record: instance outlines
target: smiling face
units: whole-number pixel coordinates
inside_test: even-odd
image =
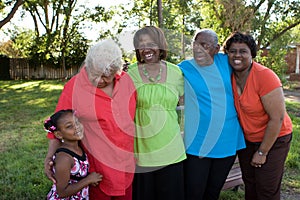
[[[79,121],[77,117],[72,113],[66,113],[65,115],[61,117],[62,118],[58,120],[57,125],[58,130],[55,133],[58,138],[63,139],[66,141],[70,140],[68,141],[80,140],[83,138],[84,130],[83,126]]]
[[[137,50],[140,56],[141,60],[142,60],[146,63],[156,63],[160,61],[160,52],[158,44],[156,44],[154,40],[147,34],[142,34],[141,36],[140,34]]]
[[[248,69],[251,64],[252,60],[252,57],[250,48],[244,43],[233,42],[230,46],[228,50],[229,64],[233,67],[235,71],[243,71]]]

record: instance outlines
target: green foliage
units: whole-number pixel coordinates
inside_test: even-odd
[[[220,195],[219,200],[240,200],[244,199],[244,194],[243,190],[239,190],[239,188],[236,192],[235,190],[230,190],[222,191]]]
[[[0,48],[0,52],[1,54],[11,58],[23,58],[27,57],[31,53],[31,49],[30,48],[33,43],[35,38],[34,31],[27,29],[22,29],[18,27],[15,27],[15,29],[9,31],[10,36],[11,40],[1,43]]]
[[[208,0],[200,1],[195,1],[203,4],[199,11],[202,15],[203,20],[201,24],[201,28],[211,28],[216,31],[219,36],[220,43],[222,44],[227,36],[232,32],[236,30],[251,33],[256,38],[259,48],[264,49],[274,46],[274,42],[280,43],[282,48],[288,45],[290,41],[287,38],[289,30],[297,29],[300,23],[300,4],[299,0],[287,1],[281,1],[277,0],[273,1],[245,0],[228,0],[216,1]],[[278,61],[272,60],[273,63]],[[297,32],[299,36],[299,31],[297,31]]]
[[[275,47],[268,50],[267,51],[267,56],[263,56],[261,55],[261,51],[259,52],[257,57],[256,60],[257,61],[263,65],[271,69],[278,75],[280,79],[284,82],[286,81],[285,71],[287,66],[285,60],[284,61],[284,57],[286,54],[286,49],[281,49],[283,48],[276,49]]]
[[[3,14],[4,10],[3,10],[5,7],[5,2],[4,1],[0,1],[0,14]]]
[[[90,42],[78,31],[76,24],[73,24],[69,31],[68,36],[68,40],[65,46],[62,46],[61,38],[57,34],[57,32],[51,34],[51,45],[46,45],[49,41],[49,35],[45,34],[41,36],[37,36],[32,30],[24,30],[21,32],[14,32],[11,37],[11,41],[2,44],[0,49],[0,53],[9,57],[14,58],[28,58],[33,66],[40,66],[40,64],[46,65],[51,67],[58,68],[62,67],[62,47],[64,50],[64,54],[66,61],[66,69],[73,66],[80,66],[84,59]]]
[[[190,41],[197,28],[210,28],[216,31],[219,37],[220,44],[222,44],[230,33],[235,30],[246,31],[252,34],[256,39],[260,49],[271,48],[268,58],[258,58],[268,67],[272,68],[282,79],[284,72],[283,58],[286,46],[291,43],[299,43],[300,5],[300,0],[283,1],[277,0],[271,1],[249,0],[177,0],[169,1],[162,1],[163,15],[163,26],[167,39],[169,48],[168,61],[177,63],[181,60],[191,56]],[[80,1],[68,0],[53,0],[49,1],[27,0],[23,6],[23,12],[31,15],[36,25],[34,33],[24,30],[9,30],[12,42],[5,51],[12,57],[30,57],[34,62],[57,67],[62,67],[63,61],[67,61],[65,67],[80,64],[90,43],[82,33],[82,28],[93,30],[94,26],[103,26],[96,41],[107,37],[115,37],[125,29],[133,27],[137,29],[146,25],[158,25],[158,18],[157,1],[149,0],[139,1],[135,0],[130,2],[132,6],[122,4],[106,9],[100,3],[92,9]],[[0,9],[3,5],[9,1],[1,1]]]
[[[299,103],[287,102],[286,101],[287,111],[293,122],[293,137],[291,145],[291,147],[286,163],[287,167],[298,169],[300,169],[300,156],[299,158],[300,152],[300,142],[299,144],[300,138],[300,105]]]
[[[290,34],[292,38],[291,41],[291,43],[295,43],[293,44],[298,43],[300,43],[300,26],[296,26],[295,28],[290,31]]]
[[[31,14],[33,20],[43,25],[41,26],[35,26],[35,35],[34,42],[31,43],[30,48],[30,53],[28,57],[31,61],[37,65],[42,64],[57,68],[63,67],[62,68],[66,69],[73,66],[79,66],[85,58],[85,54],[89,46],[89,42],[82,33],[79,32],[80,22],[84,15],[74,15],[73,12],[77,2],[73,0],[67,0],[59,1],[55,0],[51,1],[43,1],[29,0],[24,4],[24,9]],[[44,17],[36,17],[38,16],[46,16]],[[40,31],[43,27],[44,31]]]
[[[282,190],[286,191],[293,194],[294,193],[298,194],[296,198],[285,198],[288,199],[298,199],[300,191],[300,177],[299,170],[289,169],[290,170],[285,170],[285,171],[282,183]]]
[[[300,193],[300,172],[299,174],[300,166],[300,156],[299,158],[300,152],[300,111],[300,104],[298,103],[290,102],[286,102],[287,111],[292,120],[293,124],[293,136],[289,153],[286,162],[286,168],[283,180],[283,190],[293,191],[297,193]]]
[[[271,48],[265,49],[266,56],[261,54],[264,52],[260,51],[258,53],[258,57],[257,55],[256,61],[260,62],[263,65],[271,69],[278,75],[280,79],[284,82],[286,81],[286,75],[287,65],[285,61],[285,57],[287,53],[287,47],[289,46],[283,46],[283,44],[289,43],[291,39],[290,35],[285,35],[274,41],[270,47]]]
[[[29,56],[31,53],[31,47],[34,43],[35,39],[35,35],[33,30],[25,30],[16,35],[14,39],[13,37],[14,44],[13,42],[13,48],[20,52],[20,55],[17,57],[25,58],[29,57]]]

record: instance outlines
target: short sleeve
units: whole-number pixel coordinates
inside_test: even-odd
[[[259,88],[257,88],[259,95],[259,96],[263,96],[269,93],[275,89],[282,86],[282,84],[279,78],[271,69],[267,68],[266,68],[258,72],[257,75],[256,80],[258,84],[257,87]]]

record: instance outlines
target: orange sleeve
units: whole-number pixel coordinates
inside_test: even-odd
[[[259,83],[257,83],[258,89],[258,93],[260,97],[265,95],[277,88],[282,86],[281,82],[279,78],[271,69],[267,68],[264,68],[266,69],[260,71],[257,75],[256,81]]]

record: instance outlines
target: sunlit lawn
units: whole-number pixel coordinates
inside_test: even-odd
[[[59,81],[0,81],[0,167],[0,199],[7,200],[24,199],[37,200],[44,199],[52,183],[43,175],[43,161],[47,150],[48,144],[46,133],[43,129],[43,122],[54,110],[60,93],[65,82]],[[300,130],[299,126],[300,122],[299,112],[300,108],[300,104],[291,103],[287,103],[288,108],[291,112],[294,126],[294,135],[291,150],[288,157],[287,162],[286,174],[283,181],[283,189],[287,190],[292,190],[300,193],[300,161],[299,157],[300,153],[300,141],[299,134]],[[235,192],[222,192],[222,199],[243,199],[243,191]],[[294,116],[298,113],[298,117]]]
[[[0,93],[1,97],[0,102],[0,155],[0,164],[1,168],[0,173],[0,199],[14,200],[17,199],[44,199],[47,192],[51,186],[51,182],[43,175],[43,160],[46,154],[48,142],[46,138],[46,133],[43,129],[43,120],[53,112],[59,95],[62,89],[64,83],[57,81],[0,81]]]

